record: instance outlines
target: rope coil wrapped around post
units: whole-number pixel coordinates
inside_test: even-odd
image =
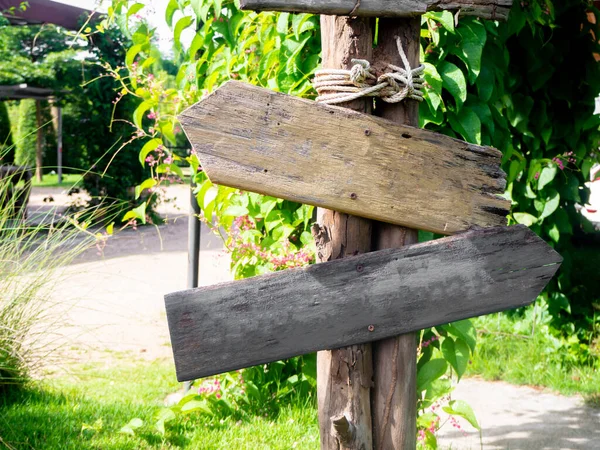
[[[403,49],[401,39],[397,38],[398,51],[404,64],[404,68],[390,64],[386,66],[391,70],[378,77],[371,73],[371,66],[368,61],[359,59],[352,59],[353,66],[350,70],[336,69],[323,69],[316,71],[313,85],[318,94],[316,101],[322,103],[331,105],[349,102],[362,97],[378,97],[388,103],[398,103],[408,98],[418,101],[423,101],[423,92],[424,80],[422,76],[424,69],[423,65],[412,69]]]

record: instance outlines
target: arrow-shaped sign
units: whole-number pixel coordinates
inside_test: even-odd
[[[471,15],[494,20],[506,20],[513,0],[447,0],[443,1],[437,0],[241,0],[241,8],[259,11],[277,11],[298,12],[319,14],[382,17],[412,17],[431,11],[441,11],[445,10],[460,11],[460,15]]]
[[[483,227],[505,225],[511,202],[500,197],[506,186],[505,173],[500,169],[501,153],[496,149],[469,144],[434,132],[401,125],[379,118],[332,106],[327,106],[239,82],[229,82],[205,99],[183,112],[179,119],[212,182],[382,221],[448,235],[475,226]]]
[[[166,307],[178,379],[184,381],[317,351],[373,341],[437,325],[526,305],[532,302],[556,272],[563,258],[525,226],[514,226],[485,229],[399,249],[384,250],[295,270],[290,270],[244,280],[170,294],[166,296]]]

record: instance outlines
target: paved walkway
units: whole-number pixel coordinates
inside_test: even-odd
[[[68,337],[67,356],[77,361],[104,361],[108,365],[114,363],[116,352],[126,352],[150,359],[171,356],[162,295],[186,287],[187,241],[187,189],[183,186],[171,190],[170,194],[178,198],[161,211],[172,219],[180,217],[168,226],[157,228],[148,227],[126,231],[110,239],[102,255],[92,249],[66,270],[66,275],[56,286],[55,297],[68,306],[67,314],[70,325],[63,330]],[[480,443],[479,434],[463,423],[467,436],[447,424],[440,433],[440,448],[458,450],[482,449],[489,450],[589,450],[600,449],[600,410],[585,407],[580,398],[560,396],[528,387],[517,387],[501,382],[490,383],[474,379],[461,381],[452,398],[465,400],[472,406],[483,429],[483,448]],[[228,280],[228,258],[222,249],[222,242],[203,228],[200,273],[201,286]],[[32,207],[43,205],[44,192],[36,191],[32,197]]]

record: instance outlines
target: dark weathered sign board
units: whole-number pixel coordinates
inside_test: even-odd
[[[189,380],[316,351],[369,342],[437,325],[526,305],[532,302],[556,272],[563,258],[525,226],[492,228],[464,233],[451,237],[399,249],[384,250],[295,270],[290,270],[244,280],[170,294],[166,296],[166,307],[178,379]]]
[[[365,16],[374,17],[410,17],[423,14],[429,11],[441,11],[448,10],[454,12],[460,11],[460,15],[471,15],[494,20],[506,20],[513,0],[364,0],[241,0],[241,8],[258,11],[279,11],[337,15]]]
[[[493,148],[474,145],[438,133],[398,124],[376,117],[333,106],[327,106],[243,83],[232,81],[181,114],[179,119],[205,170],[212,182],[386,222],[448,235],[476,226],[483,227],[505,225],[511,202],[501,197],[506,184],[506,175],[500,168],[501,152]]]

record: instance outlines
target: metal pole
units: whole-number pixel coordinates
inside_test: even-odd
[[[190,215],[188,225],[188,265],[187,288],[191,289],[198,287],[199,277],[199,262],[200,250],[201,228],[201,223],[199,219],[200,208],[193,192],[196,186],[193,180],[193,173],[190,190]]]
[[[188,226],[188,266],[187,287],[191,289],[198,287],[199,281],[199,262],[200,252],[201,230],[201,221],[199,220],[200,208],[198,203],[194,194],[194,190],[196,186],[194,182],[194,174],[192,173],[190,189],[190,212]],[[184,384],[184,393],[188,393],[195,381],[186,381]]]

